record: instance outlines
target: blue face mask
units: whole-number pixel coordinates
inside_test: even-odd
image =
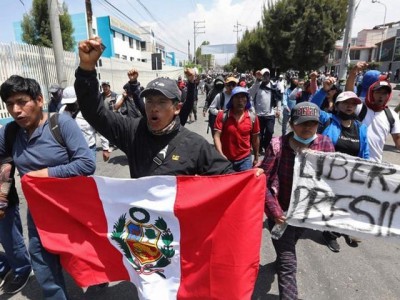
[[[317,134],[313,134],[315,135],[307,139],[304,139],[300,137],[294,133],[293,138],[297,141],[305,145],[308,145],[309,144],[317,138]]]

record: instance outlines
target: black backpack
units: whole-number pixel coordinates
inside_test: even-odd
[[[6,125],[5,132],[5,148],[7,155],[8,156],[12,157],[12,150],[16,137],[17,133],[20,128],[20,127],[14,120]],[[50,130],[53,136],[56,140],[61,146],[66,147],[59,127],[59,113],[50,113],[49,122]]]

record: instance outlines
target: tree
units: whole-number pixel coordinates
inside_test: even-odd
[[[197,48],[195,53],[196,59],[197,64],[201,64],[204,69],[208,69],[209,68],[211,64],[211,60],[212,56],[211,54],[207,54],[203,55],[201,51],[201,46],[205,45],[209,45],[211,43],[208,41],[203,41],[200,47]]]
[[[263,10],[262,24],[255,30],[244,36],[238,47],[236,58],[242,61],[246,55],[249,66],[255,69],[259,69],[266,66],[283,70],[292,68],[300,71],[304,71],[317,68],[324,64],[328,55],[333,49],[336,41],[342,37],[347,15],[347,0],[339,0],[335,1],[327,0],[281,0],[273,4],[270,0]]]
[[[25,43],[48,47],[52,47],[52,42],[48,9],[47,0],[33,0],[32,7],[29,13],[24,14],[21,25],[22,31],[22,39]],[[59,16],[61,32],[62,32],[63,50],[71,51],[74,49],[75,41],[72,35],[74,30],[72,24],[71,18],[68,12],[67,6],[64,1],[63,6],[63,14]]]

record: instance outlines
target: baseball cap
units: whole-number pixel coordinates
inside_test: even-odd
[[[280,73],[279,78],[283,78],[283,75],[281,74]]]
[[[310,102],[302,102],[298,104],[297,104],[292,108],[291,113],[291,120],[295,126],[305,122],[310,121],[315,121],[319,122],[320,111],[319,107],[315,104]]]
[[[392,88],[389,82],[385,81],[380,81],[374,85],[372,89],[374,91],[375,91],[379,89],[385,89],[389,92],[387,93],[391,93],[392,89]]]
[[[267,72],[268,73],[270,73],[270,70],[268,68],[264,68],[260,71],[261,73],[261,75],[263,75]]]
[[[227,77],[225,81],[225,83],[233,82],[237,84],[238,83],[238,79],[235,78],[235,77],[229,76],[231,77]]]
[[[148,83],[145,89],[140,93],[140,97],[145,97],[155,92],[158,92],[162,94],[166,97],[173,100],[176,99],[176,100],[181,101],[181,93],[175,81],[175,80],[170,79],[166,78],[157,78]]]
[[[349,91],[347,91],[340,93],[337,97],[335,103],[342,102],[347,100],[352,99],[356,101],[356,104],[361,104],[362,102],[360,98],[353,92]]]
[[[59,91],[58,90],[62,89],[61,88],[59,84],[51,84],[49,88],[49,92],[51,93],[55,93]]]
[[[110,82],[106,80],[105,80],[103,81],[102,81],[101,85],[106,85],[110,86]]]
[[[74,87],[72,86],[67,86],[63,91],[62,97],[61,104],[70,104],[76,102],[77,98]]]

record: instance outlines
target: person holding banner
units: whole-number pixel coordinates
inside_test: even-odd
[[[305,149],[309,149],[327,152],[335,152],[334,147],[329,137],[317,134],[317,130],[319,122],[320,110],[316,104],[308,102],[301,102],[293,107],[289,123],[293,131],[284,136],[278,137],[274,137],[268,147],[263,161],[261,165],[267,175],[267,181],[266,204],[265,208],[268,219],[268,224],[270,231],[277,224],[284,224],[286,220],[284,212],[288,210],[291,197],[293,178],[293,171],[296,153]],[[297,269],[296,244],[304,229],[288,225],[282,236],[276,240],[272,240],[277,256],[276,262],[280,299],[298,299],[298,294],[296,276]]]
[[[369,147],[367,135],[367,126],[358,121],[355,113],[357,105],[362,103],[360,98],[353,92],[349,91],[346,91],[339,94],[336,99],[334,106],[333,113],[328,113],[321,110],[320,119],[321,125],[323,123],[322,134],[328,136],[332,141],[335,147],[336,152],[339,152],[366,159],[370,159],[369,151]],[[342,235],[334,232],[324,231],[323,236],[324,240],[331,251],[336,252],[340,252],[340,246],[336,239]],[[348,245],[353,247],[357,247],[359,239],[347,235],[343,235]],[[316,103],[317,98],[313,98],[310,102]]]

